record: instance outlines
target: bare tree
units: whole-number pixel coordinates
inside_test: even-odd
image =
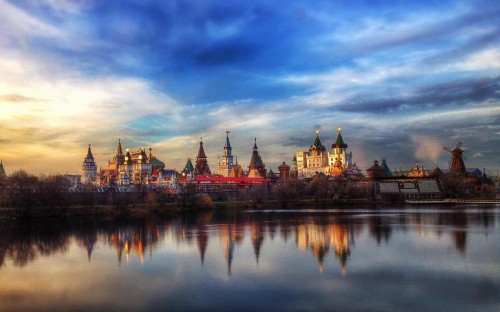
[[[37,177],[29,174],[23,170],[15,171],[9,178],[10,194],[10,202],[15,208],[19,209],[24,217],[29,217],[33,214],[33,209],[39,204],[38,199],[37,193],[37,189],[39,181]]]
[[[322,173],[318,173],[320,174],[315,175],[309,185],[309,190],[313,196],[316,203],[317,204],[321,204],[319,203],[325,204],[325,202],[329,197],[329,189],[328,180],[326,175]]]
[[[188,183],[185,185],[180,185],[178,189],[177,196],[178,201],[181,206],[188,207],[192,207],[195,205],[197,197],[197,188],[196,184],[192,183]]]

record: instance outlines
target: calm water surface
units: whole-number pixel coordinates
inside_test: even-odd
[[[312,310],[343,311],[500,311],[500,208],[439,209],[428,207],[419,209],[256,211],[248,211],[229,214],[214,212],[185,215],[176,218],[154,217],[139,219],[102,220],[87,218],[78,218],[69,220],[49,219],[28,223],[11,223],[2,227],[0,234],[0,311],[308,311]]]

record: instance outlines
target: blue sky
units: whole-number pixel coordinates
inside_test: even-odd
[[[389,166],[406,169],[417,161],[428,169],[436,165],[447,169],[449,154],[441,146],[452,147],[462,140],[466,149],[468,167],[483,167],[495,174],[500,167],[500,3],[496,1],[313,1],[90,1],[46,0],[0,1],[0,51],[2,55],[0,66],[0,156],[8,173],[23,168],[34,173],[79,172],[87,144],[91,144],[99,166],[105,167],[115,151],[119,137],[125,148],[152,147],[154,152],[170,168],[182,169],[188,156],[195,158],[201,136],[212,171],[216,171],[217,158],[223,151],[225,131],[229,130],[234,153],[243,167],[248,165],[255,136],[264,162],[275,171],[282,161],[291,162],[294,152],[307,149],[314,141],[315,130],[319,129],[323,144],[329,148],[335,140],[338,126],[361,169],[367,169],[375,159],[387,158]]]

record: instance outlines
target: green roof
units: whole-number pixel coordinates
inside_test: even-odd
[[[332,148],[347,148],[348,146],[343,140],[341,133],[341,128],[339,128],[338,131],[338,135],[336,141],[332,146]]]
[[[321,143],[319,136],[319,131],[316,131],[316,136],[315,140],[313,144],[310,148],[311,151],[313,148],[317,150],[326,151],[326,149]]]
[[[387,164],[385,159],[382,159],[382,163],[381,167],[385,169],[387,177],[392,177],[393,175]]]
[[[188,158],[188,159],[185,166],[183,170],[185,172],[193,172],[194,170],[193,163],[192,165],[191,158]]]

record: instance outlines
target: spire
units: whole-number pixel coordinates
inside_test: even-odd
[[[336,141],[332,146],[332,148],[347,148],[348,146],[348,145],[344,143],[341,133],[341,128],[338,128],[338,135]]]
[[[152,153],[152,149],[150,146],[149,151],[149,159],[152,159],[153,157]]]
[[[326,152],[326,148],[323,146],[319,137],[319,130],[316,130],[316,135],[315,140],[313,144],[310,148],[309,151],[315,150],[321,152]]]
[[[230,150],[231,150],[231,147],[228,135],[230,132],[231,131],[226,131],[227,136],[226,138],[225,149]]]
[[[251,177],[266,177],[267,169],[266,169],[261,157],[259,154],[258,149],[256,143],[256,137],[254,145],[251,159],[249,167],[249,171],[248,176]]]
[[[204,151],[202,138],[200,138],[200,143],[199,143],[200,145],[198,154],[197,158],[199,159],[202,158],[206,158],[206,155]]]
[[[121,141],[121,139],[119,139],[117,150],[117,156],[123,156]]]
[[[89,144],[88,147],[88,152],[86,158],[86,159],[90,160],[94,160],[94,159],[91,149],[91,144]]]
[[[0,178],[3,178],[7,176],[4,169],[3,165],[3,161],[1,159],[0,161]]]
[[[200,145],[198,154],[195,167],[195,174],[200,175],[211,174],[207,160],[206,154],[205,154],[203,146],[202,138],[200,138]]]
[[[188,158],[185,166],[183,170],[185,172],[193,172],[194,170],[193,163],[192,165],[191,158]]]

